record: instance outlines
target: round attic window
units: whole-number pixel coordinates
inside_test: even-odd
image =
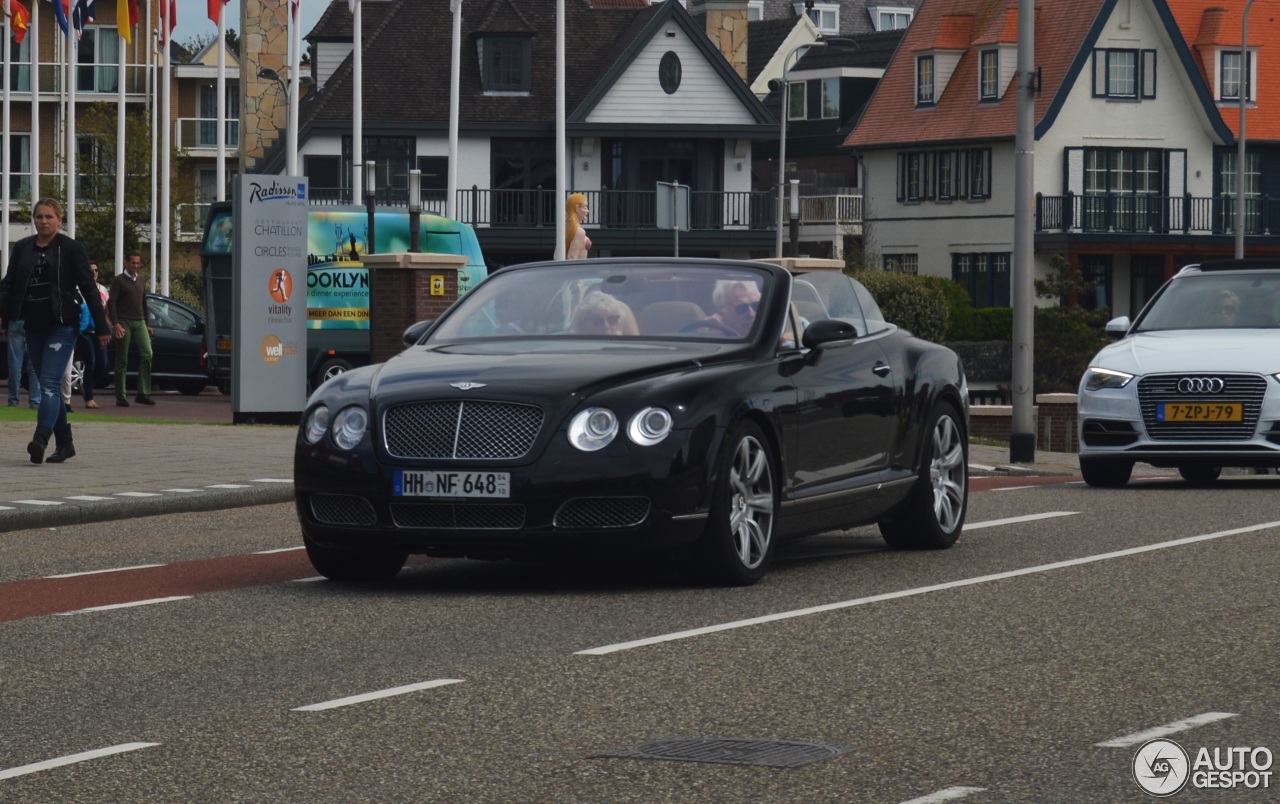
[[[659,66],[659,79],[662,89],[668,94],[674,94],[679,87],[682,75],[682,68],[679,56],[674,51],[668,51],[662,56]]]

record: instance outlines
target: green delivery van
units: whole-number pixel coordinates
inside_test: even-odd
[[[359,256],[368,252],[368,212],[358,207],[322,206],[308,209],[307,326],[307,375],[312,388],[349,369],[370,363],[369,280]],[[201,251],[207,320],[206,335],[209,367],[214,383],[225,393],[230,393],[232,337],[232,276],[235,237],[231,202],[214,202],[207,217]],[[419,231],[420,251],[467,256],[468,264],[459,273],[459,294],[463,294],[487,275],[486,265],[472,226],[447,218],[423,213]],[[406,211],[380,211],[375,213],[376,253],[406,252],[410,245],[409,217]]]

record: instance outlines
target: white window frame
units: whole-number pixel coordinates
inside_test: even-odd
[[[984,101],[994,101],[1000,99],[1000,54],[998,49],[980,50],[979,73],[979,100]],[[993,62],[988,64],[989,58]]]
[[[10,151],[11,155],[10,172],[10,187],[13,191],[6,194],[10,202],[23,197],[36,198],[35,194],[31,192],[32,182],[31,170],[30,133],[16,132],[10,132]],[[11,206],[9,214],[13,215],[13,210]]]
[[[806,82],[802,81],[789,82],[788,96],[787,100],[788,104],[787,115],[787,120],[808,120],[807,109],[807,95]],[[796,106],[799,102],[799,112],[796,114]]]
[[[868,6],[867,10],[873,27],[875,31],[895,30],[909,27],[914,18],[914,11],[911,7],[899,6]],[[886,27],[886,16],[890,22],[904,21],[905,24]]]
[[[840,79],[836,77],[820,79],[820,114],[822,119],[837,119],[840,114]]]
[[[764,0],[749,0],[747,11],[747,21],[759,21],[764,19]]]
[[[1216,90],[1220,101],[1239,102],[1241,93],[1239,87],[1241,77],[1246,81],[1247,97],[1246,102],[1256,102],[1257,96],[1257,51],[1253,49],[1247,49],[1247,75],[1241,75],[1239,63],[1241,54],[1239,50],[1224,49],[1219,52],[1218,61],[1218,78]],[[1236,63],[1232,71],[1238,76],[1234,81],[1235,91],[1229,95],[1227,91],[1227,60],[1230,56]]]
[[[76,88],[78,92],[91,93],[109,93],[113,94],[117,91],[116,82],[119,78],[119,49],[124,45],[115,26],[87,25],[81,40],[76,46],[77,57]],[[91,68],[93,77],[92,86],[85,86],[79,79],[79,69]],[[79,57],[79,50],[87,44],[94,49],[93,62],[82,61]]]
[[[917,106],[932,106],[936,104],[937,79],[937,63],[933,54],[917,55],[915,69],[915,100]],[[929,82],[927,86],[927,94],[921,82],[921,68],[927,60],[929,67]]]
[[[822,34],[838,34],[840,30],[840,6],[836,3],[815,3],[811,9],[806,9],[805,3],[794,3],[793,7],[794,13],[798,16],[804,15],[808,17]]]

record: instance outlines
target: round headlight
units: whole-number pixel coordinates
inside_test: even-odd
[[[340,411],[334,418],[333,429],[333,441],[340,449],[347,450],[354,449],[362,439],[368,424],[368,416],[365,410],[358,406],[349,406]]]
[[[304,439],[310,444],[316,444],[323,438],[328,430],[330,421],[330,410],[323,405],[315,407],[308,415],[304,427]]]
[[[604,448],[614,439],[618,430],[617,416],[610,410],[603,408],[588,408],[575,415],[569,424],[568,437],[571,443],[577,448],[584,451],[594,451]]]
[[[649,407],[640,411],[631,418],[628,427],[628,436],[634,443],[644,446],[654,445],[662,441],[672,430],[673,422],[671,414],[666,409]]]

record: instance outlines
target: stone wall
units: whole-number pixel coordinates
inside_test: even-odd
[[[244,32],[240,46],[240,95],[241,117],[239,170],[242,175],[253,172],[256,164],[273,141],[283,136],[287,118],[288,98],[277,81],[259,77],[259,69],[266,68],[273,70],[282,78],[288,80],[288,2],[262,0],[242,0],[239,30]]]
[[[1076,426],[1077,398],[1075,394],[1041,394],[1036,397],[1033,413],[1036,423],[1036,449],[1049,452],[1077,453],[1079,449],[1078,435]],[[970,407],[970,437],[1009,443],[1012,427],[1012,405],[975,405]]]

